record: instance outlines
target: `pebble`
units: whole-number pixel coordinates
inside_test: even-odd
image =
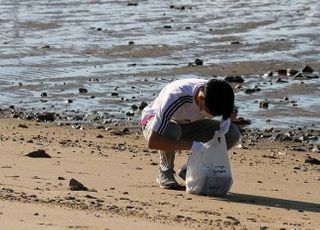
[[[44,151],[46,150],[35,150],[37,151],[33,151],[26,154],[23,156],[27,156],[33,158],[51,158],[51,156]]]
[[[67,104],[69,104],[73,103],[73,100],[72,99],[69,99],[65,100],[66,105]]]
[[[259,104],[260,109],[261,108],[268,109],[269,103],[268,101],[260,101]]]
[[[119,93],[117,92],[113,92],[112,91],[111,96],[119,96]]]
[[[139,106],[139,110],[143,110],[148,104],[147,102],[143,101],[142,101]]]
[[[231,41],[230,43],[231,45],[240,44],[240,41],[238,40],[234,41]]]
[[[18,127],[21,128],[28,128],[28,126],[24,124],[19,124]]]
[[[71,180],[70,178],[69,186],[69,190],[74,191],[88,191],[88,188],[83,185],[83,184],[76,180],[77,179],[72,178]]]
[[[40,96],[43,98],[43,97],[47,97],[47,93],[45,92],[43,92],[43,94],[42,92]]]
[[[313,68],[308,65],[306,65],[302,70],[303,73],[312,73],[314,71]]]
[[[129,40],[128,45],[134,45],[135,44],[134,41],[130,41]]]
[[[297,74],[298,72],[299,74],[299,71],[294,69],[287,69],[287,75],[289,76],[293,76]]]
[[[198,59],[198,57],[195,61],[195,65],[200,66],[201,65],[202,67],[203,64],[203,60],[202,59]]]
[[[79,88],[79,93],[87,93],[89,91],[85,88]]]
[[[273,71],[268,71],[263,75],[266,77],[272,77],[273,75]]]
[[[224,80],[228,82],[243,83],[244,81],[244,79],[240,76],[226,76]]]
[[[320,160],[317,159],[309,156],[305,159],[305,163],[313,164],[318,165],[320,165]]]
[[[287,75],[287,70],[285,69],[279,69],[278,71],[278,75]]]
[[[304,76],[300,73],[298,73],[294,75],[293,78],[294,79],[302,79]]]

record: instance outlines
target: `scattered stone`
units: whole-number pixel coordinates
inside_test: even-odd
[[[262,101],[259,103],[259,107],[261,108],[268,109],[269,103],[268,101]]]
[[[134,112],[130,111],[128,111],[127,113],[126,111],[126,116],[132,116],[130,117],[134,116]]]
[[[266,77],[272,77],[273,75],[273,71],[268,71],[263,75]]]
[[[69,104],[73,103],[73,100],[72,99],[68,99],[64,102],[67,104]]]
[[[69,190],[74,191],[88,191],[88,188],[83,185],[83,184],[76,180],[77,179],[72,178],[71,180],[70,178],[69,186]]]
[[[36,150],[38,151],[33,151],[24,155],[25,156],[27,156],[33,158],[51,158],[51,156],[44,151],[46,150]]]
[[[134,45],[135,44],[134,41],[130,41],[129,40],[128,45]]]
[[[278,75],[287,75],[287,70],[285,69],[279,69],[278,71]]]
[[[297,74],[293,76],[293,79],[301,79],[305,77],[300,73],[297,73]]]
[[[112,91],[111,96],[119,96],[119,93],[117,92],[113,92]]]
[[[138,3],[132,2],[128,2],[128,4],[126,5],[131,6],[138,6]]]
[[[305,159],[305,163],[313,164],[318,165],[320,165],[320,160],[317,159],[309,156]]]
[[[147,102],[143,101],[142,101],[139,106],[139,110],[143,110],[148,104]]]
[[[47,93],[46,92],[42,92],[40,96],[43,97],[41,98],[47,97]]]
[[[230,43],[231,45],[240,44],[240,41],[238,40],[234,40],[236,41],[231,41]]]
[[[195,61],[195,65],[199,66],[200,64],[202,67],[203,63],[203,60],[202,59],[198,59],[198,57]]]
[[[65,180],[65,178],[64,177],[60,177],[59,175],[58,180]]]
[[[40,48],[44,49],[49,49],[51,47],[49,45],[45,45]]]
[[[103,138],[104,136],[100,134],[95,137],[99,138]]]
[[[246,94],[250,94],[261,91],[261,89],[257,87],[250,89],[246,89],[245,92]]]
[[[135,104],[134,103],[131,107],[131,109],[135,111],[138,110],[139,106],[138,106]]]
[[[45,113],[37,114],[36,117],[35,117],[38,122],[52,122],[56,119],[56,115],[55,113],[51,113],[47,112]]]
[[[28,126],[24,124],[19,124],[18,127],[21,128],[28,128]]]
[[[79,88],[79,93],[87,93],[89,91],[85,88]]]
[[[308,65],[306,65],[302,70],[303,73],[311,73],[315,70],[311,69],[313,68]]]
[[[165,25],[164,28],[167,29],[171,29],[173,27],[170,25]]]
[[[226,76],[224,80],[228,82],[243,83],[244,81],[244,79],[240,76],[228,76],[227,78]]]
[[[294,69],[287,69],[287,75],[289,76],[293,76],[297,74],[298,72],[299,74],[299,71]]]

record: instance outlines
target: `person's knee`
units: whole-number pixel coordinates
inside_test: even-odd
[[[229,130],[226,135],[226,141],[228,150],[229,149],[236,145],[238,142],[241,136],[240,130],[239,129],[237,125],[233,124],[231,124]]]

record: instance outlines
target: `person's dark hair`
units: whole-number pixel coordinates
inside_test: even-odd
[[[233,110],[234,106],[234,93],[232,88],[226,81],[222,80],[215,79],[211,79],[206,83],[204,92],[205,96],[205,104],[210,113],[214,116],[223,116],[223,120],[229,118]]]

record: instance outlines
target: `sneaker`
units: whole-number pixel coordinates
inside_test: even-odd
[[[183,165],[178,171],[178,176],[185,181],[186,179],[187,168],[186,165]]]
[[[174,170],[170,170],[162,171],[160,169],[157,179],[157,183],[159,184],[160,188],[167,189],[179,189],[180,187],[180,186],[177,181],[176,181],[174,176],[175,172]]]

